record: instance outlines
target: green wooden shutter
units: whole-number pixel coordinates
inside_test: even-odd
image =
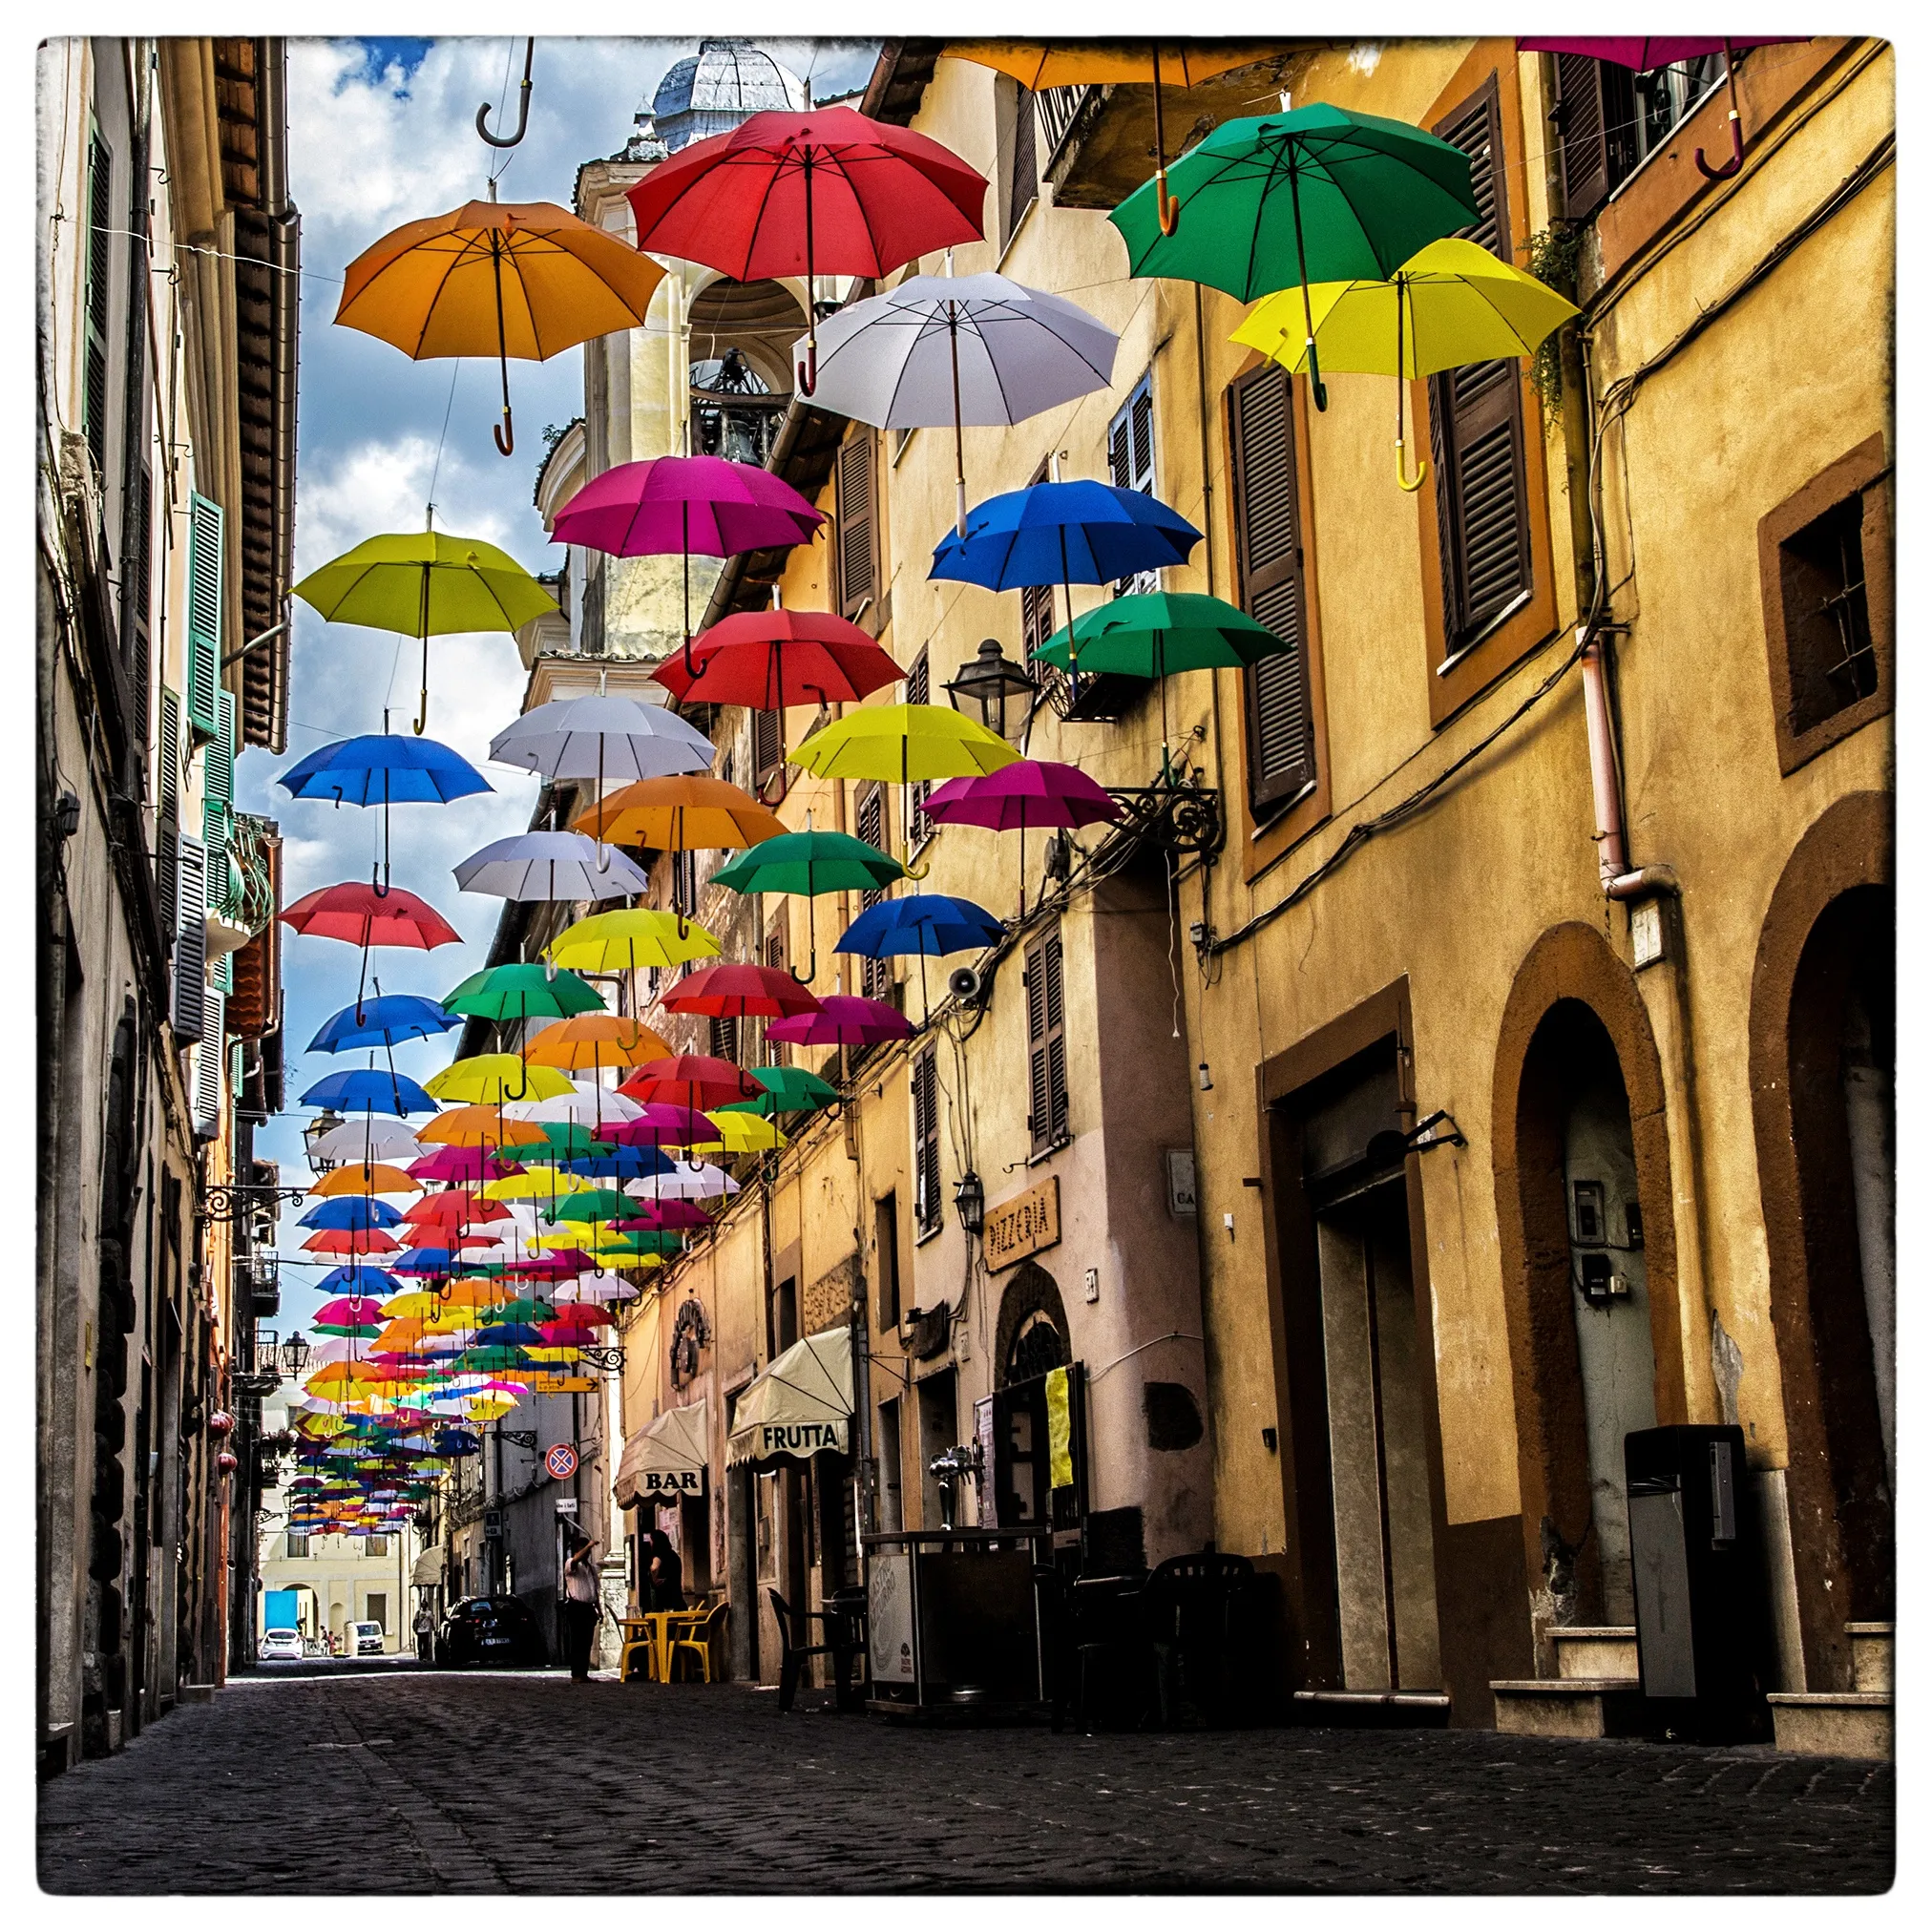
[[[203,738],[214,738],[219,728],[217,694],[220,686],[220,643],[222,629],[224,548],[224,514],[220,506],[196,494],[191,495],[188,555],[186,713],[191,729]]]
[[[110,248],[113,210],[111,151],[97,132],[91,133],[88,156],[90,225],[86,260],[83,429],[97,475],[106,476],[109,410],[109,375],[108,330],[110,308]]]

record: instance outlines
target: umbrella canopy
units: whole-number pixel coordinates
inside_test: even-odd
[[[986,725],[949,707],[928,704],[865,705],[812,734],[789,754],[790,762],[822,777],[880,780],[903,784],[987,772],[1016,762],[1020,754]]]
[[[348,1297],[378,1301],[395,1292],[397,1285],[388,1271],[372,1265],[356,1263],[335,1268],[315,1284],[316,1292],[326,1294],[332,1291],[339,1291]]]
[[[622,696],[588,695],[551,701],[523,714],[491,742],[492,760],[536,771],[548,779],[594,778],[602,783],[709,770],[716,748],[708,738],[662,705],[642,704]]]
[[[360,1163],[340,1166],[324,1175],[309,1191],[312,1198],[327,1198],[349,1194],[415,1193],[421,1192],[422,1184],[402,1168],[394,1166]]]
[[[341,1010],[326,1020],[309,1043],[309,1050],[336,1053],[358,1047],[374,1046],[388,1048],[410,1039],[432,1039],[461,1022],[433,1000],[415,995],[385,995]]]
[[[448,746],[424,738],[384,733],[359,736],[322,746],[300,760],[276,781],[295,797],[364,806],[422,802],[446,803],[460,797],[493,789],[485,777]]]
[[[312,1326],[321,1333],[346,1337],[358,1333],[375,1334],[382,1325],[379,1299],[373,1295],[351,1295],[334,1297],[322,1305],[312,1318]],[[381,1270],[367,1270],[371,1276]]]
[[[614,849],[576,831],[528,831],[492,842],[452,868],[460,890],[520,901],[601,900],[648,892],[649,880],[631,859]]]
[[[598,1083],[578,1081],[569,1094],[537,1101],[514,1102],[514,1116],[547,1125],[565,1124],[593,1127],[617,1124],[636,1115],[638,1103]]]
[[[513,558],[493,544],[430,530],[419,533],[387,534],[368,538],[303,579],[293,590],[327,620],[419,637],[423,643],[423,692],[415,732],[420,736],[427,723],[428,638],[435,635],[511,631],[556,608],[554,597]]]
[[[753,115],[730,132],[696,141],[651,169],[627,194],[635,215],[638,248],[709,265],[742,282],[804,275],[808,288],[817,273],[882,277],[914,257],[981,238],[986,179],[931,137],[838,107]],[[816,350],[809,340],[798,388],[809,398],[816,379]]]
[[[640,1204],[627,1201],[631,1212],[628,1219],[616,1225],[628,1231],[669,1230],[694,1230],[707,1228],[712,1225],[710,1216],[693,1202],[676,1199]]]
[[[551,540],[582,545],[616,556],[684,554],[721,556],[809,541],[825,517],[792,486],[762,467],[713,456],[662,456],[620,464],[605,471],[578,491],[556,515]]]
[[[954,427],[957,529],[963,536],[966,512],[962,427],[1012,424],[1109,386],[1118,337],[1078,305],[994,272],[960,278],[919,276],[839,312],[825,327],[815,406],[878,427]]]
[[[1737,53],[1761,45],[1787,44],[1807,36],[1763,36],[1744,37],[1629,35],[1575,37],[1518,36],[1518,51],[1573,54],[1602,60],[1642,72],[1727,52]]]
[[[587,340],[642,326],[664,269],[605,231],[549,202],[500,203],[492,199],[404,225],[380,239],[349,263],[334,321],[388,341],[414,359],[497,356],[502,372],[503,420],[495,434],[498,450],[507,457],[514,447],[507,372],[507,359],[542,360]]]
[[[318,1137],[308,1151],[324,1160],[362,1162],[413,1160],[422,1152],[415,1133],[397,1121],[348,1121]]]
[[[338,939],[367,949],[373,946],[395,946],[428,951],[444,944],[460,943],[460,935],[427,902],[400,888],[380,889],[358,882],[345,882],[313,892],[283,911],[279,917],[299,934]]]
[[[578,1177],[625,1181],[670,1170],[672,1163],[653,1146],[619,1144],[601,1152],[571,1160],[564,1164],[566,1171]],[[641,1103],[638,1103],[640,1114],[647,1110]]]
[[[850,996],[830,996],[822,1001],[820,1011],[772,1021],[766,1027],[766,1039],[790,1044],[816,1045],[866,1045],[911,1036],[913,1028],[903,1015],[880,1001]]]
[[[425,1143],[470,1148],[540,1144],[545,1139],[539,1126],[503,1117],[498,1105],[471,1104],[448,1109],[425,1124],[419,1136]],[[518,1063],[514,1056],[501,1056],[514,1064]]]
[[[499,1203],[464,1188],[452,1188],[424,1196],[403,1214],[403,1221],[412,1226],[458,1228],[473,1225],[480,1226],[507,1217],[509,1210]]]
[[[544,956],[556,965],[585,973],[608,973],[652,967],[668,968],[697,958],[717,956],[721,951],[716,938],[704,929],[666,912],[637,908],[592,914],[565,929],[544,951]]]
[[[838,1100],[838,1090],[820,1076],[803,1067],[784,1065],[753,1068],[748,1071],[765,1091],[758,1099],[728,1102],[714,1111],[749,1111],[769,1117],[780,1113],[808,1111],[822,1103]]]
[[[683,1147],[713,1131],[707,1113],[689,1105],[665,1102],[641,1101],[640,1114],[607,1133],[619,1151],[652,1156],[664,1147]]]
[[[834,951],[873,958],[917,954],[936,956],[979,949],[998,941],[1006,930],[999,919],[972,902],[940,894],[915,894],[884,900],[861,913],[838,941]]]
[[[301,1096],[297,1104],[343,1110],[372,1111],[399,1117],[436,1111],[436,1102],[428,1090],[407,1077],[387,1069],[364,1068],[340,1070],[324,1078]]]
[[[704,1162],[679,1162],[669,1173],[626,1184],[625,1191],[636,1197],[659,1199],[704,1199],[729,1196],[740,1192],[740,1184],[722,1168]]]
[[[574,830],[622,846],[659,851],[680,851],[704,849],[742,849],[781,834],[786,828],[776,814],[739,788],[706,773],[637,780],[593,807],[574,822]],[[701,702],[744,702],[734,699]]]
[[[1171,236],[1164,232],[1154,183],[1134,192],[1108,216],[1127,243],[1131,275],[1197,281],[1249,302],[1278,289],[1316,282],[1386,277],[1423,245],[1481,220],[1471,185],[1470,158],[1453,145],[1407,122],[1356,114],[1318,102],[1282,114],[1232,120],[1212,131],[1172,168],[1172,178],[1189,211],[1186,222]],[[1311,357],[1311,384],[1318,408],[1326,407],[1317,354]]]
[[[905,875],[900,862],[867,843],[841,832],[809,830],[784,834],[751,848],[714,874],[714,882],[746,893],[778,892],[810,896],[837,891],[878,889]]]
[[[491,1154],[482,1145],[447,1144],[437,1145],[411,1165],[411,1174],[425,1182],[471,1183],[520,1170],[515,1163]]]
[[[926,804],[929,814],[938,822],[970,824],[999,830],[1047,827],[1066,829],[1121,817],[1121,807],[1099,784],[1076,766],[1052,761],[1026,760],[986,776],[956,780],[933,791]]]
[[[602,1010],[603,1000],[598,991],[575,974],[535,963],[512,963],[483,969],[468,977],[442,1001],[451,1014],[486,1018],[499,1022],[536,1018],[565,1018]],[[550,1091],[568,1091],[568,1082]]]
[[[622,1068],[671,1056],[672,1048],[661,1036],[635,1018],[601,1012],[581,1014],[542,1030],[529,1045],[524,1056],[531,1062],[573,1072],[588,1068],[594,1073],[605,1067]]]
[[[684,1055],[643,1064],[619,1090],[642,1102],[664,1102],[701,1109],[714,1102],[755,1097],[763,1090],[741,1070],[726,1060],[705,1056]]]
[[[371,1196],[339,1196],[323,1199],[300,1217],[298,1225],[304,1228],[334,1229],[394,1227],[404,1219],[401,1211]]]
[[[532,1067],[517,1055],[498,1053],[457,1060],[425,1082],[425,1090],[438,1100],[495,1104],[527,1098],[541,1099],[572,1091],[569,1080],[549,1067]]]
[[[950,531],[934,552],[930,577],[976,583],[996,590],[1074,583],[1107,584],[1147,570],[1184,563],[1202,535],[1186,519],[1145,493],[1085,479],[1041,483],[989,498],[969,512],[963,535]]]
[[[755,965],[728,963],[702,969],[684,977],[663,995],[661,1002],[667,1011],[720,1017],[776,1017],[817,1010],[819,1001],[788,972]]]
[[[858,626],[834,613],[773,609],[729,615],[695,639],[686,653],[670,656],[652,675],[682,703],[731,704],[776,711],[802,704],[823,704],[854,702],[903,678],[896,662]]]
[[[688,1143],[693,1154],[724,1153],[736,1154],[780,1148],[788,1144],[787,1137],[770,1119],[754,1112],[721,1111],[714,1116],[714,1138]]]
[[[301,1245],[305,1251],[322,1254],[394,1253],[401,1245],[381,1229],[369,1228],[321,1228],[309,1235]]]
[[[783,1456],[805,1461],[821,1450],[846,1451],[854,1406],[851,1331],[842,1325],[803,1338],[780,1354],[742,1392],[734,1405],[725,1459],[731,1466]]]

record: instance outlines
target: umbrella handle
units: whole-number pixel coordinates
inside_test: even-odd
[[[499,137],[491,134],[487,124],[492,106],[486,102],[478,108],[475,118],[475,128],[479,137],[494,149],[515,148],[525,136],[532,87],[531,72],[534,53],[534,38],[527,38],[525,66],[520,86],[519,114],[514,133],[507,137]]]
[[[1396,447],[1396,472],[1398,485],[1404,493],[1413,494],[1419,490],[1430,472],[1430,465],[1427,458],[1418,458],[1418,467],[1413,480],[1404,475],[1406,450],[1406,441],[1398,437]]]
[[[1726,81],[1730,98],[1729,124],[1732,152],[1731,160],[1716,168],[1707,162],[1703,148],[1696,150],[1693,157],[1695,164],[1705,178],[1713,181],[1724,179],[1735,175],[1741,167],[1743,158],[1743,138],[1730,43],[1727,39],[1724,47]]]
[[[909,863],[902,865],[903,876],[915,881],[921,881],[929,876],[932,869],[932,861],[928,861],[924,866],[914,867]]]
[[[500,454],[507,457],[514,453],[514,424],[511,407],[506,401],[502,413],[503,419],[501,425],[493,426],[493,437]]]
[[[814,331],[808,339],[807,360],[796,364],[796,378],[798,392],[806,398],[810,398],[815,391],[816,370],[816,344]]]
[[[1156,176],[1158,220],[1161,235],[1170,239],[1178,229],[1181,214],[1181,204],[1178,199],[1170,196],[1167,190],[1166,169],[1162,168]]]

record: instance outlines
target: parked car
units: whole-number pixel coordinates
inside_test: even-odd
[[[302,1635],[297,1629],[278,1628],[265,1631],[258,1646],[258,1658],[262,1661],[302,1661],[304,1655],[304,1647]]]
[[[452,1607],[444,1622],[435,1646],[435,1662],[447,1667],[479,1664],[540,1667],[549,1664],[548,1647],[534,1613],[517,1598],[497,1596],[464,1599]]]
[[[382,1625],[370,1620],[350,1625],[350,1633],[352,1641],[351,1653],[356,1656],[380,1655],[385,1652],[386,1639]]]

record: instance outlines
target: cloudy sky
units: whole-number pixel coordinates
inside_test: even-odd
[[[531,499],[546,425],[564,425],[583,410],[580,351],[511,367],[517,452],[504,460],[493,445],[499,382],[494,362],[412,361],[377,339],[331,325],[345,264],[390,228],[485,195],[491,161],[502,162],[502,199],[570,203],[578,167],[620,149],[666,68],[697,48],[695,39],[538,40],[528,136],[505,158],[483,146],[472,124],[480,101],[505,103],[493,127],[514,127],[523,42],[483,38],[289,41],[290,171],[304,223],[296,567],[300,577],[374,534],[419,529],[432,499],[438,527],[495,543],[535,572],[556,565]],[[502,636],[431,640],[430,732],[482,768],[496,789],[443,807],[398,807],[393,817],[394,882],[430,900],[463,936],[431,954],[384,949],[373,956],[384,991],[444,995],[484,960],[502,902],[457,891],[450,868],[482,845],[528,827],[536,778],[487,763],[489,740],[517,714],[524,680],[513,639]],[[418,687],[419,646],[386,633],[326,623],[297,600],[287,756],[252,750],[236,765],[238,805],[279,818],[285,837],[285,900],[344,879],[368,878],[380,815],[292,799],[273,782],[295,759],[336,738],[381,729],[386,704],[395,729],[409,730]],[[290,1112],[257,1134],[260,1152],[280,1161],[290,1184],[306,1179],[295,1099],[339,1062],[305,1048],[324,1019],[354,998],[359,956],[340,942],[286,934],[284,949]],[[876,43],[768,40],[761,43],[824,97],[865,83]],[[319,1270],[284,1269],[283,1328],[307,1321]],[[449,1059],[449,1046],[415,1041],[396,1054],[398,1068],[420,1081]],[[278,1241],[284,1256],[299,1254],[301,1234],[286,1215]]]

